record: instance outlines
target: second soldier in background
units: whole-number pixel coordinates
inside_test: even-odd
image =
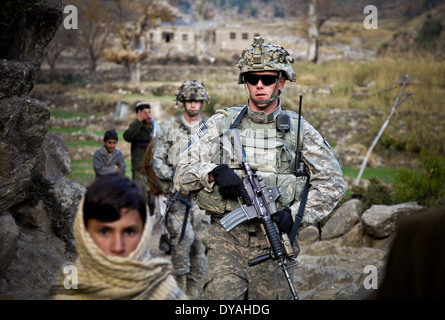
[[[172,182],[175,168],[179,160],[179,155],[200,125],[206,121],[200,114],[204,103],[209,103],[209,96],[203,83],[193,80],[184,82],[180,87],[175,100],[184,107],[184,114],[171,119],[162,126],[162,133],[158,138],[154,151],[153,168],[164,193],[170,197],[170,202],[175,191]],[[197,298],[198,294],[196,282],[205,275],[205,249],[201,241],[202,235],[207,229],[210,223],[209,217],[205,215],[187,193],[180,193],[181,198],[189,200],[192,205],[189,209],[189,216],[186,222],[186,227],[181,241],[181,235],[187,208],[183,202],[177,201],[171,203],[166,222],[172,246],[171,256],[175,275],[179,286],[192,298]]]

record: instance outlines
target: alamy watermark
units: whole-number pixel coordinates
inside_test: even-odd
[[[364,28],[368,30],[373,29],[378,29],[378,11],[376,6],[372,5],[367,5],[362,12],[370,15],[366,16],[363,22]]]
[[[68,5],[64,7],[64,14],[69,14],[64,18],[63,22],[63,25],[65,29],[78,29],[78,11],[76,6],[72,5]]]
[[[363,272],[368,275],[365,277],[363,282],[364,288],[368,290],[373,289],[378,289],[378,271],[376,266],[372,265],[366,265]]]
[[[72,5],[68,5],[64,7],[64,14],[67,14],[63,21],[63,25],[65,29],[73,29],[78,30],[78,10],[76,6]],[[368,14],[363,21],[363,25],[365,29],[369,30],[374,29],[378,29],[378,10],[376,6],[372,5],[368,5],[364,7],[363,13]]]
[[[67,275],[64,279],[64,288],[68,290],[71,289],[77,289],[78,287],[77,267],[73,265],[66,265],[63,270],[63,274]]]

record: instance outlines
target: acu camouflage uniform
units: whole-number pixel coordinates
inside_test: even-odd
[[[190,209],[188,222],[183,239],[178,245],[175,245],[179,240],[186,210],[186,205],[177,200],[172,206],[168,214],[168,221],[167,225],[171,240],[173,245],[171,254],[174,273],[180,286],[185,291],[184,285],[185,277],[187,278],[187,286],[196,285],[196,281],[200,279],[205,273],[205,249],[202,243],[202,236],[208,228],[210,224],[210,218],[199,208],[194,200],[192,200],[192,206]],[[190,123],[182,115],[171,119],[162,127],[162,132],[158,138],[155,146],[152,166],[165,195],[171,195],[175,191],[172,187],[172,182],[174,170],[179,160],[180,151],[185,147],[198,127],[206,121],[203,117],[198,121]],[[186,81],[180,89],[180,93],[186,91],[189,85],[195,83],[192,81]],[[192,97],[186,94],[186,96],[178,97],[178,100],[194,98],[199,101],[202,94],[197,97]],[[188,192],[182,192],[182,198],[188,199]]]
[[[181,154],[174,178],[175,187],[185,191],[197,193],[197,204],[211,216],[211,225],[203,239],[204,244],[207,248],[206,277],[203,286],[202,299],[290,299],[292,296],[284,275],[276,262],[270,260],[249,268],[247,261],[270,251],[266,238],[260,227],[261,223],[258,218],[243,222],[229,232],[224,229],[219,221],[222,216],[240,207],[237,201],[223,199],[214,183],[208,181],[208,174],[220,163],[226,163],[242,178],[245,174],[238,157],[233,151],[231,143],[225,140],[225,132],[244,106],[225,109],[226,114],[216,114],[200,127],[186,150]],[[294,170],[295,153],[297,145],[298,113],[282,110],[280,100],[277,109],[268,115],[248,109],[237,128],[251,168],[264,179],[265,185],[278,186],[281,196],[277,204],[280,211],[289,206],[294,218],[298,211],[306,177],[296,177]],[[324,138],[308,122],[301,118],[300,146],[304,162],[310,173],[310,188],[303,222],[304,226],[318,222],[329,214],[335,207],[345,192],[345,185],[340,166]],[[290,118],[290,132],[282,133],[276,130],[276,117],[280,114],[287,114]]]

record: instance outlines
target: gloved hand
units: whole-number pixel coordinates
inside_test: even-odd
[[[293,225],[293,219],[291,213],[291,209],[287,207],[286,206],[283,210],[279,211],[272,215],[272,219],[277,225],[279,232],[288,234],[291,232]]]
[[[245,203],[249,205],[253,203],[249,197],[241,179],[227,164],[219,164],[211,173],[219,189],[220,194],[225,198],[235,200],[239,197],[243,197]]]

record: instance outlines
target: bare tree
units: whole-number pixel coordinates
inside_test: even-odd
[[[48,64],[50,68],[50,73],[53,77],[55,75],[57,64],[63,52],[71,50],[72,51],[76,50],[76,45],[78,37],[78,33],[74,30],[67,30],[63,27],[59,27],[53,38],[48,46],[47,53],[45,57],[45,60]]]
[[[208,1],[204,0],[192,0],[194,10],[193,17],[196,22],[197,19],[200,34],[199,37],[199,43],[198,48],[196,54],[201,55],[206,54],[208,48],[205,41],[205,20],[209,20],[215,17],[215,8]]]
[[[48,48],[46,59],[53,74],[55,70],[57,61],[63,52],[69,51],[77,54],[88,61],[88,67],[91,77],[91,81],[93,85],[97,83],[97,78],[98,64],[103,51],[106,46],[110,32],[111,14],[108,0],[91,0],[87,2],[82,0],[71,0],[66,3],[73,5],[77,8],[78,16],[78,28],[67,30],[61,26],[50,44]]]
[[[111,0],[114,4],[113,17],[114,31],[118,45],[104,50],[104,57],[108,60],[125,66],[130,74],[130,81],[136,83],[140,81],[140,64],[143,59],[147,57],[149,51],[142,45],[146,42],[146,35],[147,31],[161,24],[161,22],[172,22],[177,16],[174,8],[164,1],[156,0],[135,0],[131,1],[117,0]]]
[[[109,37],[111,32],[111,24],[112,20],[110,4],[108,0],[90,0],[86,2],[82,0],[71,0],[71,3],[77,7],[79,13],[78,46],[78,50],[82,51],[86,55],[89,62],[89,68],[93,84],[97,83],[98,62],[102,55],[104,50],[108,44]]]
[[[357,11],[359,5],[354,3],[346,3],[341,0],[287,0],[286,5],[286,13],[292,18],[295,14],[301,18],[305,18],[308,35],[309,45],[307,53],[307,60],[314,63],[317,63],[319,58],[319,48],[321,44],[320,37],[320,30],[324,24],[326,22],[334,17],[338,17],[349,18],[353,13]]]
[[[308,17],[308,26],[309,46],[307,56],[308,61],[316,63],[318,60],[319,33],[318,30],[319,28],[317,20],[317,0],[310,0],[309,4]]]

